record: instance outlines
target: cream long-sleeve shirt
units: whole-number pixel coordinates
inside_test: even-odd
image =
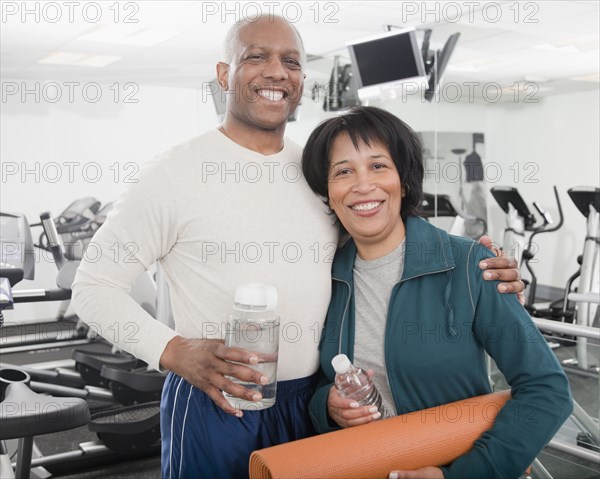
[[[191,338],[223,338],[236,287],[242,283],[257,282],[274,285],[280,294],[278,311],[281,318],[278,381],[309,376],[318,369],[318,342],[330,298],[330,270],[337,242],[336,231],[322,201],[313,194],[302,177],[300,162],[301,148],[286,138],[282,152],[267,156],[245,149],[215,130],[198,136],[144,165],[137,180],[119,199],[109,217],[94,237],[78,270],[73,287],[73,304],[78,315],[112,343],[144,360],[157,369],[166,344],[176,335]],[[139,275],[157,260],[161,263],[170,292],[175,324],[175,331],[153,319],[128,294]]]

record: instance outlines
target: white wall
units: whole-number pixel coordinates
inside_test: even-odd
[[[217,124],[212,100],[203,102],[197,90],[149,87],[142,85],[132,98],[136,103],[114,102],[109,85],[102,85],[102,99],[96,103],[90,103],[77,95],[71,104],[65,94],[59,103],[48,103],[41,95],[38,102],[33,96],[19,97],[8,97],[2,108],[1,123],[2,190],[1,195],[2,209],[20,211],[34,219],[44,208],[57,214],[73,199],[83,196],[94,196],[104,202],[114,199],[126,187],[127,174],[134,173],[141,164],[175,144],[184,141],[191,136]]]

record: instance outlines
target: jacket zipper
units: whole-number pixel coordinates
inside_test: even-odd
[[[388,337],[387,332],[388,324],[390,317],[390,307],[392,296],[393,298],[394,289],[403,283],[409,280],[430,274],[445,272],[454,269],[454,267],[450,267],[445,269],[429,272],[414,276],[408,278],[402,279],[396,284],[392,290],[392,295],[390,298],[390,302],[388,305],[388,310],[386,318],[386,329],[384,332],[384,365],[386,373],[386,379],[388,387],[394,403],[394,406],[396,410],[396,414],[398,414],[398,407],[397,400],[394,394],[394,389],[391,387],[389,371],[387,363],[388,342]],[[387,417],[391,417],[392,411],[386,411]]]
[[[386,379],[394,404],[397,413],[397,400],[394,394],[394,390],[391,386],[388,366],[387,365],[387,355],[388,349],[387,345],[388,341],[387,330],[390,314],[390,306],[388,303],[388,311],[386,319],[386,331],[384,331],[384,365],[386,373]],[[340,337],[338,343],[338,354],[342,353],[341,345],[343,333],[343,327],[351,296],[352,291],[352,287],[347,281],[334,277],[331,278],[345,284],[348,288],[348,296],[345,307],[343,312],[342,319],[340,326]],[[431,274],[435,274],[448,271],[454,269],[454,266],[443,269],[426,272],[421,274],[402,279],[394,286],[394,288],[406,281]]]

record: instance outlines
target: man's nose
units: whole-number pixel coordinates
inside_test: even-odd
[[[262,74],[267,78],[271,78],[275,80],[284,80],[288,78],[288,72],[287,70],[279,58],[271,58],[266,64]]]

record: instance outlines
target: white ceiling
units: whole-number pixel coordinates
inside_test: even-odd
[[[534,1],[513,2],[380,2],[234,2],[152,1],[120,2],[117,9],[114,1],[106,2],[67,2],[3,2],[0,28],[1,78],[43,81],[64,81],[134,82],[142,84],[199,88],[215,76],[215,63],[221,59],[221,45],[228,27],[244,13],[252,15],[259,9],[264,13],[272,11],[294,21],[301,33],[308,53],[326,57],[309,63],[307,83],[328,79],[334,53],[346,56],[345,42],[382,32],[386,24],[433,29],[432,44],[440,48],[449,35],[458,31],[462,34],[443,81],[496,82],[505,87],[519,81],[536,82],[542,94],[598,89],[600,3],[596,1]],[[155,29],[166,30],[172,37],[151,47],[87,41],[78,37],[108,26],[128,31]],[[54,65],[37,63],[50,53],[56,51],[118,56],[122,59],[104,67]],[[594,75],[595,81],[577,81],[572,78]],[[125,23],[126,15],[138,23]],[[115,24],[116,10],[120,16]],[[93,23],[100,12],[100,19]]]

